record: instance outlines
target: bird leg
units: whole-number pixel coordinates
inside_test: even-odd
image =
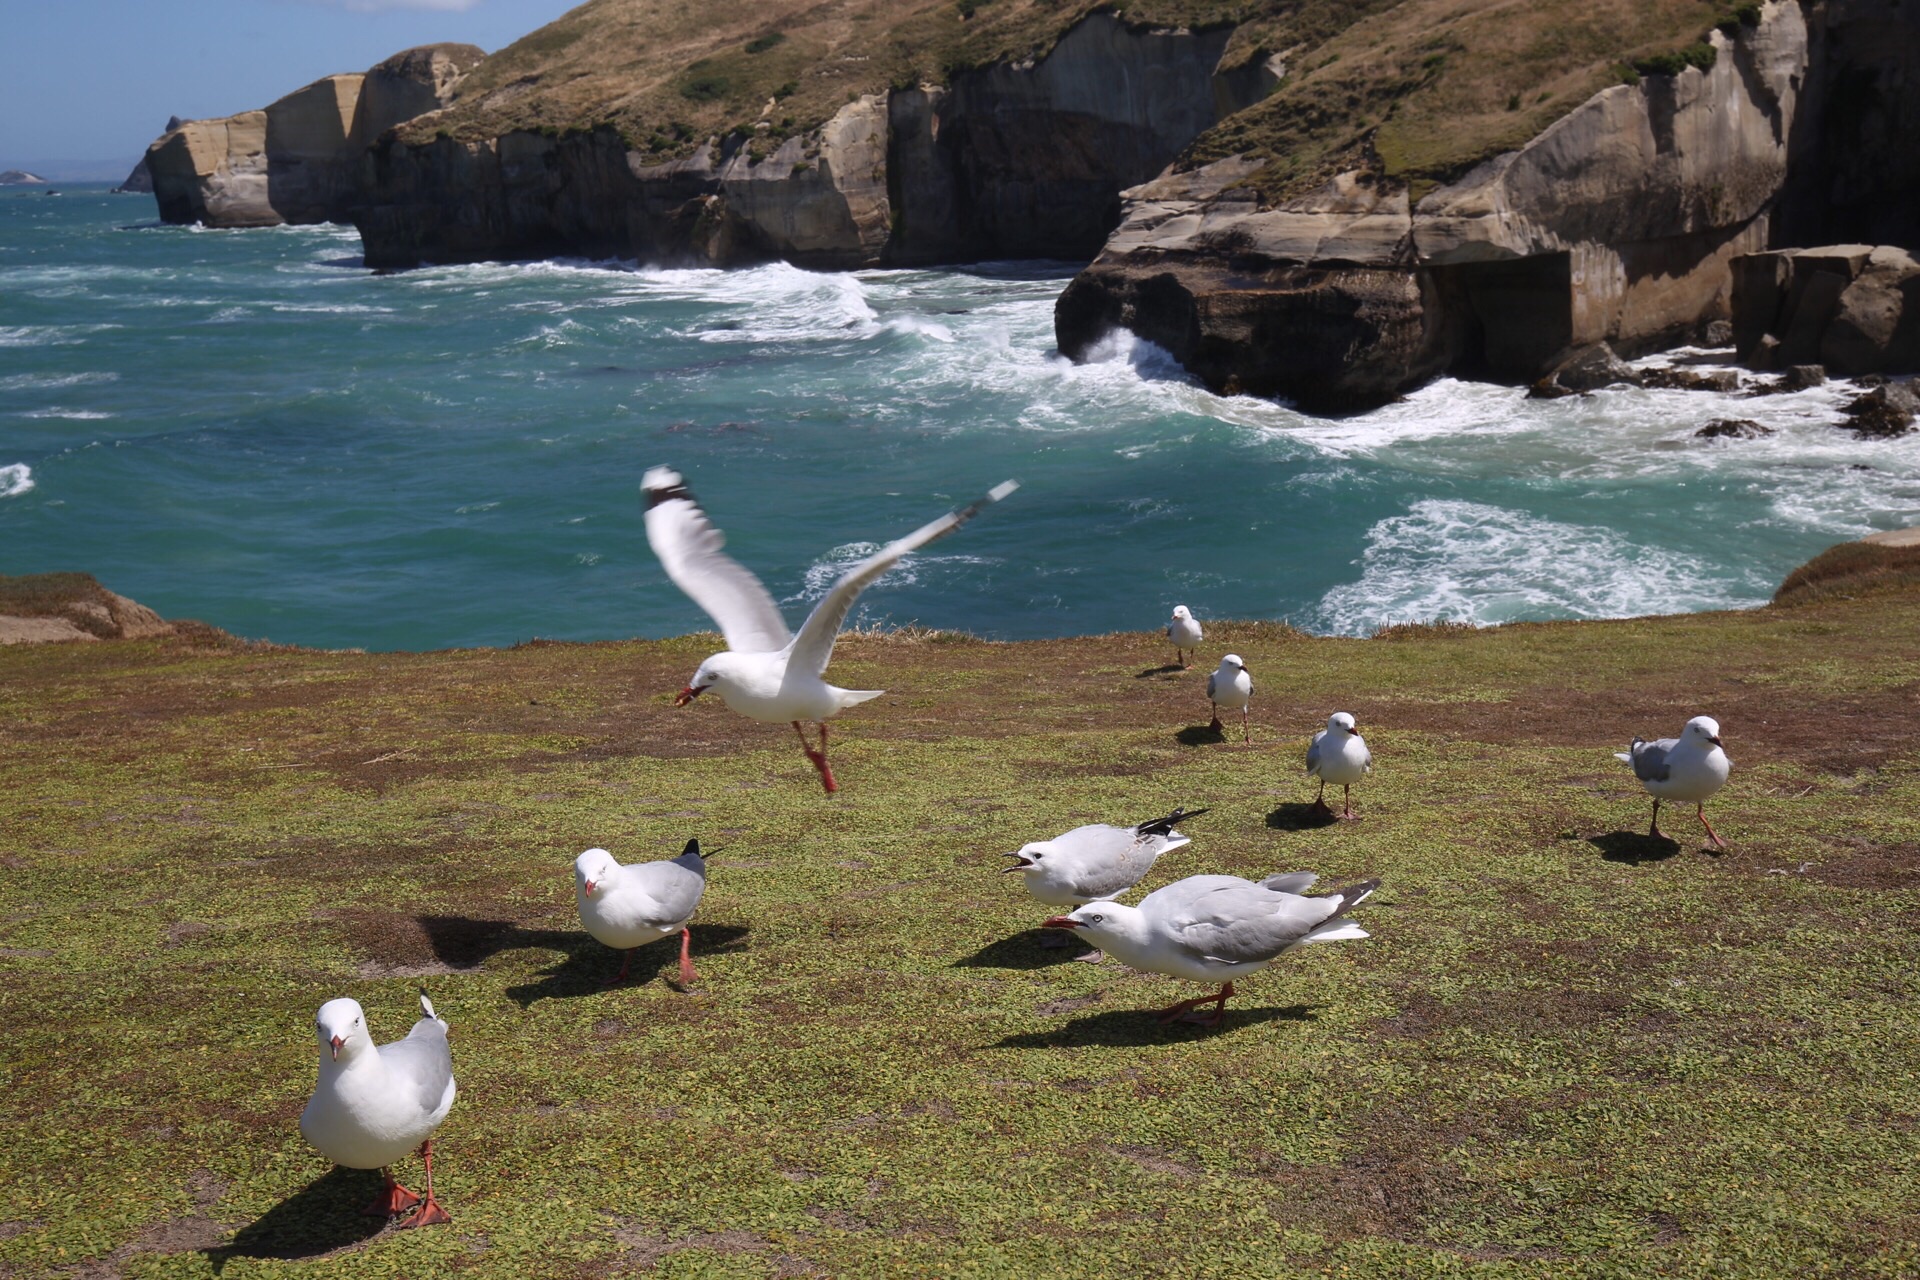
[[[611,987],[624,983],[628,977],[632,956],[635,948],[625,948],[623,952],[623,962],[618,974],[604,981],[603,986]]]
[[[1217,704],[1210,704],[1212,708],[1212,717],[1208,728],[1210,732],[1224,734],[1224,726],[1219,716]]]
[[[691,964],[690,953],[691,936],[689,927],[682,926],[682,944],[680,962],[680,986],[689,989],[698,976]]]
[[[1332,811],[1323,798],[1326,785],[1324,778],[1319,781],[1319,789],[1313,802],[1309,807],[1309,811],[1318,815],[1332,815]]]
[[[1182,670],[1187,670],[1191,668],[1191,658],[1183,654],[1181,650],[1176,648],[1176,659],[1179,663]]]
[[[1352,810],[1350,794],[1350,784],[1343,784],[1343,811],[1341,815],[1342,820],[1358,820],[1358,815]]]
[[[832,774],[826,758],[828,727],[824,721],[819,722],[820,736],[820,748],[816,751],[806,737],[800,722],[796,720],[791,723],[800,739],[803,751],[820,775],[825,791],[830,794],[837,791],[837,783]]]
[[[430,1137],[422,1143],[420,1153],[425,1163],[426,1193],[424,1199],[420,1200],[418,1209],[402,1225],[408,1228],[452,1222],[450,1216],[438,1202],[433,1193],[432,1178],[432,1141]]]
[[[1704,802],[1700,802],[1697,808],[1697,815],[1700,821],[1707,831],[1715,847],[1723,850],[1728,847],[1716,833],[1704,815]]]
[[[385,1183],[382,1192],[362,1210],[364,1216],[389,1218],[405,1212],[421,1202],[421,1198],[397,1182],[389,1170],[383,1168],[381,1172]]]
[[[1217,1026],[1223,1020],[1225,1001],[1235,993],[1231,980],[1225,982],[1217,993],[1180,1002],[1163,1011],[1160,1016],[1160,1023],[1166,1024],[1176,1021],[1184,1021],[1207,1027]],[[1206,1004],[1215,1004],[1214,1014],[1206,1017],[1194,1017],[1191,1012],[1197,1007]]]
[[[1661,801],[1659,797],[1654,797],[1652,816],[1649,833],[1649,837],[1655,839],[1668,839],[1658,828],[1658,813]]]
[[[1243,743],[1250,743],[1249,714],[1250,708],[1244,705],[1242,709],[1243,723]]]

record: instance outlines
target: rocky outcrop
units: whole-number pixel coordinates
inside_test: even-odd
[[[262,109],[223,118],[182,122],[150,145],[145,162],[163,221],[225,227],[248,227],[344,220],[364,197],[369,146],[395,125],[442,106],[461,73],[484,56],[474,46],[438,45],[402,52],[364,74],[326,76]]]
[[[385,266],[570,252],[723,265],[777,259],[823,268],[1011,257],[1091,256],[1119,216],[1119,192],[1163,169],[1194,136],[1272,82],[1245,70],[1215,76],[1229,31],[1136,30],[1104,11],[1079,22],[1042,59],[957,72],[946,86],[924,85],[855,97],[818,128],[766,148],[751,134],[708,140],[685,159],[650,165],[610,127],[551,135],[523,131],[481,141],[385,139],[373,149],[373,197],[356,214],[369,264]]]
[[[88,574],[64,573],[0,578],[0,644],[147,638],[173,634],[176,628],[152,610],[104,588]]]
[[[1818,363],[1833,374],[1850,377],[1868,373],[1920,373],[1920,263],[1904,249],[1888,246],[1844,245],[1746,255],[1733,262],[1733,317],[1736,352],[1741,362],[1760,370]]]
[[[139,194],[150,194],[154,191],[151,176],[144,156],[135,164],[125,179],[113,189],[114,193]]]
[[[1532,382],[1568,349],[1604,341],[1630,354],[1670,344],[1729,312],[1732,259],[1767,244],[1769,208],[1787,172],[1787,144],[1808,55],[1807,27],[1797,3],[1767,4],[1757,25],[1712,33],[1714,65],[1606,88],[1518,150],[1502,154],[1410,205],[1406,189],[1379,180],[1375,164],[1349,169],[1312,194],[1268,209],[1236,184],[1250,166],[1234,157],[1185,174],[1169,174],[1127,193],[1126,217],[1101,254],[1064,294],[1055,313],[1061,350],[1083,354],[1116,324],[1156,340],[1212,386],[1270,390],[1314,410],[1347,411],[1381,403],[1441,371]],[[1300,346],[1296,337],[1339,316],[1342,341]],[[1163,317],[1149,297],[1175,299]]]

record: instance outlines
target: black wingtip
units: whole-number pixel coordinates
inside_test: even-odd
[[[704,858],[708,855],[704,855],[701,850],[698,838],[691,838],[687,842],[680,856],[685,856],[690,853]]]
[[[1136,832],[1141,835],[1166,835],[1171,833],[1175,826],[1179,823],[1206,813],[1209,809],[1203,808],[1190,811],[1177,808],[1164,817],[1140,824],[1136,828]]]
[[[1331,920],[1344,915],[1363,903],[1379,889],[1381,881],[1377,878],[1348,885],[1322,893],[1306,895],[1317,898],[1337,897],[1342,899],[1341,905],[1327,919]]]

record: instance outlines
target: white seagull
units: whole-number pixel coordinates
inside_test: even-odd
[[[1161,1012],[1162,1023],[1184,1017],[1212,1027],[1223,1018],[1226,999],[1235,994],[1232,980],[1264,968],[1287,950],[1310,943],[1365,938],[1370,935],[1344,916],[1378,889],[1375,879],[1323,894],[1304,895],[1318,877],[1308,871],[1273,876],[1258,883],[1227,875],[1198,875],[1174,882],[1146,896],[1137,907],[1099,900],[1045,921],[1045,927],[1079,930],[1129,967],[1182,979],[1222,984],[1217,993],[1183,1001]],[[1191,1019],[1191,1011],[1204,1004],[1216,1005],[1211,1018]]]
[[[1007,856],[1017,860],[1001,874],[1023,873],[1027,890],[1032,897],[1048,906],[1069,907],[1114,897],[1133,887],[1149,872],[1161,855],[1189,844],[1191,838],[1175,830],[1176,824],[1208,811],[1176,809],[1164,817],[1128,827],[1099,824],[1081,826],[1048,841],[1031,842]],[[1103,954],[1097,949],[1079,959],[1098,962]]]
[[[1324,799],[1326,784],[1333,783],[1343,786],[1344,803],[1341,818],[1349,820],[1358,818],[1351,806],[1350,789],[1352,784],[1361,780],[1371,770],[1371,754],[1357,729],[1354,717],[1350,713],[1338,712],[1329,717],[1326,728],[1315,732],[1307,749],[1305,772],[1320,780],[1320,788],[1311,807],[1316,812],[1332,814]]]
[[[1211,731],[1224,733],[1224,726],[1220,718],[1221,707],[1240,710],[1243,720],[1243,741],[1251,741],[1248,726],[1248,712],[1253,691],[1253,682],[1244,661],[1237,654],[1226,654],[1217,670],[1208,677],[1206,692],[1213,711],[1210,727]]]
[[[315,1032],[320,1047],[318,1084],[298,1123],[303,1136],[324,1156],[343,1167],[381,1170],[386,1186],[364,1213],[387,1218],[414,1209],[405,1226],[414,1227],[451,1221],[434,1196],[432,1185],[432,1135],[446,1117],[456,1095],[446,1023],[437,1017],[423,987],[420,994],[421,1018],[404,1039],[375,1047],[361,1005],[351,998],[330,999],[316,1013]],[[399,1184],[387,1168],[417,1146],[425,1164],[425,1197],[419,1196]]]
[[[1679,737],[1650,742],[1636,737],[1627,752],[1616,752],[1616,758],[1631,765],[1637,778],[1654,801],[1650,837],[1665,838],[1658,826],[1658,812],[1662,799],[1696,803],[1698,817],[1716,848],[1727,848],[1704,816],[1704,800],[1718,792],[1729,777],[1731,764],[1722,747],[1719,724],[1712,717],[1701,715],[1688,720]]]
[[[689,922],[706,888],[706,865],[697,839],[690,839],[678,857],[623,866],[604,848],[590,848],[574,861],[577,906],[584,927],[596,940],[624,952],[622,967],[609,985],[626,980],[634,948],[681,933],[680,986],[689,988],[697,976],[691,964]]]
[[[848,691],[823,680],[840,627],[861,591],[908,553],[954,531],[986,507],[1016,491],[1018,484],[1009,479],[984,495],[884,547],[846,572],[811,612],[797,635],[790,634],[775,602],[761,582],[723,551],[724,535],[711,524],[678,473],[661,465],[644,475],[646,536],[669,577],[719,625],[729,648],[705,660],[674,701],[680,707],[713,687],[731,710],[761,722],[791,722],[828,793],[838,790],[826,758],[829,717],[885,691]],[[818,724],[821,742],[816,752],[802,728],[803,720]]]
[[[1168,640],[1176,646],[1176,659],[1184,670],[1191,666],[1191,651],[1196,650],[1203,637],[1202,627],[1193,617],[1187,606],[1178,605],[1173,608],[1171,619],[1165,631]]]

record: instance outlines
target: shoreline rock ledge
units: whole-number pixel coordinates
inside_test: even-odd
[[[1713,62],[1602,89],[1517,150],[1500,154],[1415,201],[1406,183],[1391,179],[1366,141],[1349,167],[1308,194],[1267,206],[1245,183],[1259,165],[1237,155],[1162,176],[1124,193],[1123,219],[1097,259],[1074,280],[1055,306],[1060,350],[1081,359],[1117,327],[1159,344],[1216,391],[1284,397],[1311,412],[1344,413],[1371,409],[1442,373],[1516,383],[1533,382],[1569,351],[1602,341],[1628,356],[1692,340],[1708,322],[1730,318],[1733,258],[1769,248],[1773,205],[1788,176],[1790,144],[1810,67],[1810,37],[1803,8],[1790,2],[1765,4],[1754,23],[1710,32]]]

